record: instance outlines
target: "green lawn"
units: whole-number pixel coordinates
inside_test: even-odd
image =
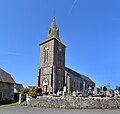
[[[15,103],[8,104],[0,105],[0,107],[9,106],[15,106],[20,104],[17,102]]]

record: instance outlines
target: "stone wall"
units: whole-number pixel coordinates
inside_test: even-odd
[[[0,82],[0,92],[2,93],[1,100],[13,100],[14,98],[14,84],[10,83],[8,83]]]
[[[87,109],[85,108],[92,109],[102,109],[100,108],[105,109],[116,109],[120,108],[120,99],[108,98],[94,98],[90,97],[92,98],[75,97],[46,97],[40,96],[42,97],[39,97],[35,99],[28,97],[30,98],[27,98],[26,104],[30,106],[44,107],[57,108],[68,108],[72,109],[70,108],[74,109],[76,108],[79,109]]]

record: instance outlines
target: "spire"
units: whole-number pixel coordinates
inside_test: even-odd
[[[56,25],[55,18],[55,16],[52,21],[51,25],[48,31],[48,37],[46,38],[52,38],[53,37],[58,39],[59,40],[60,40],[59,35],[59,30]]]

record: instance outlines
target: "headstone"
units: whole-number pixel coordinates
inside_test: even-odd
[[[72,96],[76,97],[74,96],[76,96],[76,92],[74,90],[72,93]]]
[[[60,96],[60,93],[58,89],[57,96]]]
[[[49,90],[49,94],[53,93],[52,92],[52,87],[50,87]]]
[[[65,96],[65,92],[63,90],[62,95],[63,96]]]
[[[79,91],[77,89],[76,94],[78,96]]]
[[[61,90],[59,93],[60,97],[62,94]]]
[[[67,91],[67,89],[65,85],[63,88],[63,94],[61,95],[65,96]]]
[[[64,86],[63,90],[66,94],[67,90],[66,86]]]

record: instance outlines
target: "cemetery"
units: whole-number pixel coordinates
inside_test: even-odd
[[[102,92],[105,94],[100,95],[100,94],[102,90],[98,93],[97,88],[94,88],[94,91],[88,90],[88,93],[86,94],[81,94],[77,92],[73,91],[71,95],[68,95],[65,88],[64,87],[63,92],[58,91],[56,95],[49,94],[45,94],[41,92],[43,91],[38,87],[33,87],[29,89],[27,88],[25,88],[25,90],[22,95],[20,93],[20,97],[19,101],[20,105],[21,103],[25,105],[36,107],[36,106],[38,107],[61,108],[83,109],[89,108],[90,109],[116,109],[120,108],[120,99],[115,97],[117,96],[115,92],[115,95],[110,96],[107,94],[114,94],[109,92],[112,92],[109,90]],[[118,93],[118,90],[114,90],[117,91]]]

